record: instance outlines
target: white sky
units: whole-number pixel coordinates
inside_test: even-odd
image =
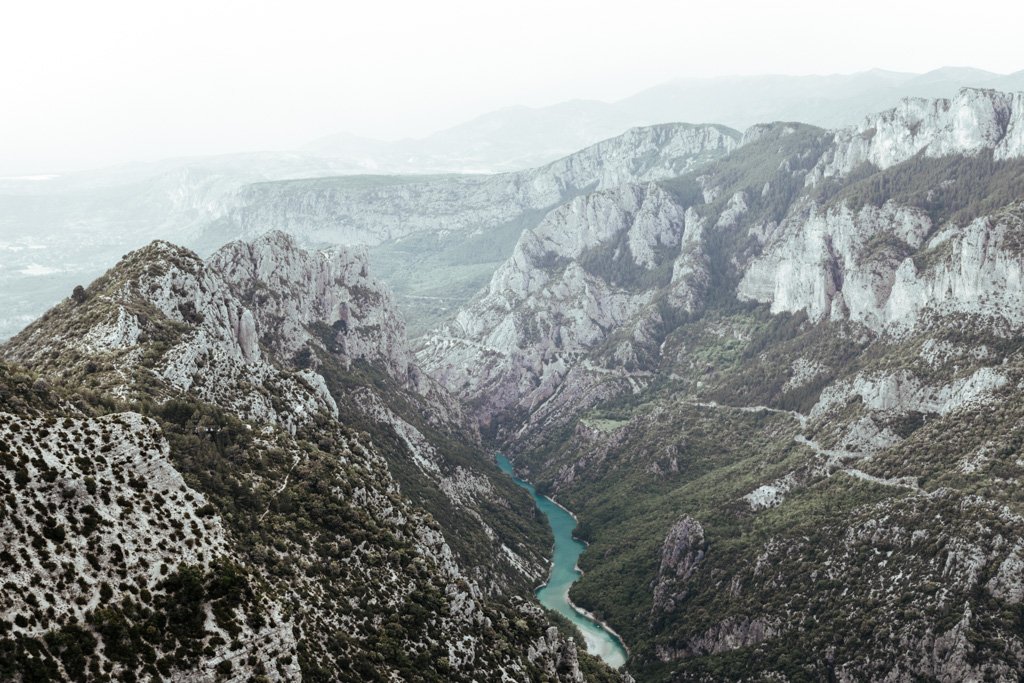
[[[500,107],[515,104],[542,105],[575,98],[614,100],[674,77],[775,73],[848,73],[876,67],[920,73],[943,65],[966,65],[1006,73],[1024,68],[1019,31],[1024,24],[1024,3],[1004,1],[995,4],[914,0],[860,0],[855,3],[824,0],[685,0],[622,0],[615,2],[560,0],[281,1],[165,0],[47,2],[4,2],[0,12],[0,174],[55,171],[174,156],[294,147],[315,138],[342,131],[386,139],[423,135]]]

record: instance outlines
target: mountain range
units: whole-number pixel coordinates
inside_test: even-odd
[[[95,278],[128,251],[159,237],[194,247],[207,254],[222,243],[196,242],[197,234],[235,205],[234,195],[255,182],[362,174],[472,174],[520,171],[550,163],[634,127],[677,122],[724,125],[739,130],[763,121],[798,121],[831,128],[857,124],[864,115],[895,106],[903,96],[952,97],[962,86],[987,87],[1011,92],[1024,89],[1022,72],[1001,75],[976,69],[947,67],[921,75],[877,70],[845,75],[821,76],[759,76],[707,79],[682,79],[651,88],[618,102],[574,101],[539,108],[515,107],[493,112],[419,140],[383,142],[342,135],[310,143],[300,150],[175,159],[60,175],[0,178],[0,285],[8,294],[8,304],[0,317],[0,338],[9,337],[45,310],[77,283]],[[438,314],[451,313],[453,302],[440,302]],[[484,283],[478,276],[472,286]]]
[[[720,123],[642,126],[532,169],[493,175],[367,176],[269,180],[212,192],[182,235],[203,254],[159,239],[133,251],[0,345],[0,524],[11,543],[0,555],[8,577],[0,594],[0,677],[16,680],[425,680],[606,681],[1016,680],[1024,666],[1024,521],[1021,393],[1024,377],[1024,93],[964,87],[948,97],[908,97],[839,128],[768,121],[736,130]],[[495,449],[509,457],[518,475],[575,513],[585,550],[570,599],[623,637],[629,659],[616,671],[584,651],[574,626],[539,608],[530,593],[546,574],[551,535],[528,496],[494,465]],[[874,72],[868,78],[920,85],[981,75],[947,70],[928,80]]]
[[[308,143],[303,150],[361,161],[368,172],[483,172],[512,171],[543,164],[631,128],[667,122],[716,123],[740,130],[761,122],[797,121],[827,128],[837,128],[859,123],[864,116],[896,105],[902,97],[952,97],[960,87],[982,87],[1008,91],[1024,90],[1024,71],[1003,75],[973,68],[947,67],[920,74],[875,69],[859,73],[812,76],[769,75],[678,79],[646,89],[619,101],[575,100],[542,107],[511,107],[484,114],[467,122],[422,138],[385,143],[340,134]]]

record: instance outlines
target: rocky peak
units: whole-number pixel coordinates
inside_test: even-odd
[[[423,367],[447,387],[472,401],[486,399],[488,414],[516,406],[529,409],[550,397],[578,360],[579,354],[596,348],[617,333],[626,336],[615,352],[616,363],[636,363],[641,349],[658,346],[652,339],[661,317],[652,305],[657,291],[645,285],[649,281],[673,286],[673,302],[685,308],[700,298],[690,290],[706,285],[702,247],[703,223],[694,213],[689,213],[663,188],[653,182],[646,185],[628,185],[579,197],[550,213],[536,229],[524,231],[510,259],[496,271],[486,291],[457,315],[456,320],[428,339],[417,355]]]
[[[218,273],[250,311],[263,343],[281,357],[290,359],[303,352],[320,332],[333,351],[351,360],[361,359],[383,368],[403,384],[408,381],[410,358],[406,344],[404,324],[398,316],[390,292],[369,274],[368,258],[364,249],[335,247],[320,251],[308,251],[300,247],[295,238],[281,231],[273,231],[248,242],[234,242],[220,249],[207,262],[209,268]],[[246,334],[256,330],[246,323]]]
[[[388,291],[369,276],[365,255],[337,248],[323,252],[306,252],[290,237],[277,231],[248,244],[232,243],[205,261],[189,250],[158,241],[130,254],[86,290],[79,301],[67,300],[7,343],[8,357],[41,370],[54,369],[67,374],[91,375],[90,382],[115,382],[120,392],[130,391],[122,379],[140,365],[148,366],[162,382],[235,410],[251,419],[291,424],[321,410],[336,411],[321,377],[306,369],[316,363],[315,349],[323,349],[347,364],[360,359],[393,376],[403,387],[419,375],[411,371],[403,325],[394,310]],[[268,389],[273,386],[287,401],[286,409],[267,392],[247,393],[239,389],[255,381]],[[84,359],[80,352],[105,355],[106,366]],[[301,371],[281,373],[279,367]]]
[[[723,126],[672,123],[630,129],[621,135],[601,142],[538,169],[524,172],[528,185],[542,204],[546,202],[546,195],[555,191],[564,196],[565,190],[610,189],[626,184],[657,180],[679,176],[705,162],[735,149],[740,143],[740,134]],[[550,199],[559,198],[551,193]]]

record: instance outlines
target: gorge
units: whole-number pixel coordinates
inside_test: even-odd
[[[565,682],[1014,680],[1024,666],[1024,115],[1023,95],[966,88],[950,98],[912,99],[835,131],[795,122],[766,122],[740,133],[717,125],[666,124],[636,129],[536,169],[504,174],[261,180],[210,200],[188,234],[208,255],[160,239],[130,253],[0,345],[0,568],[0,677],[6,680],[469,681]]]

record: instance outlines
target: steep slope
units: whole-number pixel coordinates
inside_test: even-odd
[[[709,295],[728,284],[729,257],[715,246],[726,240],[745,250],[757,246],[756,237],[740,234],[739,224],[759,223],[762,228],[803,190],[803,178],[830,141],[828,133],[809,127],[782,124],[749,132],[742,147],[722,161],[688,175],[659,184],[629,185],[580,197],[551,212],[536,229],[524,231],[511,258],[497,270],[489,286],[449,324],[425,340],[417,356],[429,372],[468,401],[483,424],[506,421],[505,411],[532,413],[557,393],[564,380],[572,389],[563,399],[575,402],[596,387],[645,382],[644,366],[656,361],[665,332],[677,321],[702,310]],[[745,182],[765,190],[752,194]]]
[[[1024,94],[964,88],[952,99],[905,99],[894,109],[868,117],[858,126],[839,131],[832,150],[821,161],[807,181],[812,183],[834,176],[847,176],[865,163],[884,170],[919,153],[931,158],[960,154],[965,155],[990,150],[996,161],[1024,156]]]
[[[787,123],[753,127],[733,153],[686,176],[586,195],[559,208],[523,237],[485,290],[447,325],[424,340],[417,356],[426,369],[465,400],[489,439],[509,455],[522,473],[578,514],[588,548],[572,599],[611,623],[631,648],[630,667],[646,680],[982,680],[1014,680],[1024,661],[1019,625],[1018,537],[1024,532],[1024,509],[1016,492],[1024,474],[1016,407],[1024,380],[1024,322],[1019,315],[1024,166],[1014,135],[1020,96],[964,90],[954,100],[904,104],[857,129],[831,132]],[[867,141],[862,161],[825,177],[871,127],[879,143]]]
[[[360,255],[342,251],[306,253],[279,232],[251,244],[232,243],[205,262],[189,251],[160,242],[133,253],[90,287],[51,311],[4,346],[4,355],[41,376],[35,380],[4,370],[4,523],[21,542],[1,559],[15,574],[4,586],[1,669],[6,677],[132,680],[141,677],[296,680],[476,680],[507,677],[517,680],[582,680],[581,667],[597,679],[612,675],[546,623],[540,608],[523,598],[543,570],[543,528],[524,496],[485,459],[460,425],[457,406],[410,364],[400,321]]]

